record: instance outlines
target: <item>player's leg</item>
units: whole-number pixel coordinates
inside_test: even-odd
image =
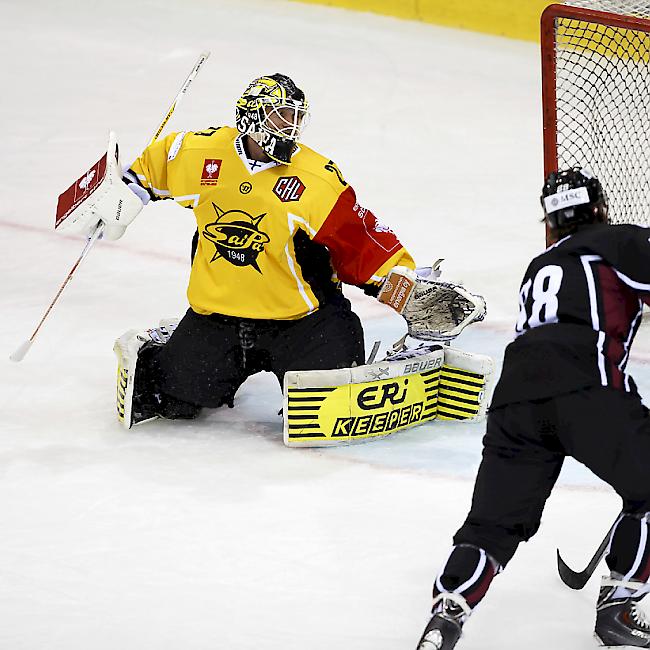
[[[594,388],[561,398],[558,402],[562,415],[563,426],[559,434],[571,454],[614,488],[624,501],[623,513],[613,531],[606,559],[611,574],[603,578],[597,604],[596,635],[601,644],[611,646],[629,646],[650,648],[650,626],[637,605],[650,589],[650,472],[650,417],[638,398],[616,390],[601,388]]]
[[[160,326],[146,330],[129,330],[115,341],[114,348],[118,361],[117,382],[117,411],[118,419],[125,428],[163,416],[171,418],[192,418],[198,414],[199,408],[160,394],[158,385],[159,371],[155,362],[157,353],[169,340],[178,323],[177,318],[167,321],[162,321]]]
[[[241,325],[242,319],[218,315],[199,315],[190,309],[181,321],[167,344],[158,354],[157,363],[160,370],[160,388],[164,394],[180,400],[210,408],[216,408],[225,404],[232,406],[232,401],[237,390],[249,374],[246,369],[241,340]]]
[[[153,330],[142,332],[128,332],[116,342],[115,349],[119,359],[118,378],[118,410],[119,414],[120,370],[128,367],[127,377],[131,380],[130,390],[124,390],[126,401],[122,422],[126,428],[155,417],[162,417],[171,419],[196,417],[202,407],[214,407],[231,403],[235,393],[247,375],[243,362],[239,336],[238,319],[218,316],[203,316],[189,310],[170,335],[161,339],[149,335]]]
[[[646,512],[642,514],[625,513],[620,519],[612,535],[609,551],[606,560],[611,572],[609,576],[603,576],[596,608],[597,612],[595,628],[595,636],[601,645],[612,647],[618,646],[650,648],[650,624],[637,604],[650,590],[648,579],[650,572],[650,547],[649,504],[644,504]]]
[[[331,303],[325,305],[315,312],[301,319],[289,323],[277,332],[273,340],[259,343],[270,351],[271,367],[282,385],[284,373],[290,370],[321,370],[350,367],[365,364],[364,338],[362,326],[358,317],[351,309],[348,301],[343,299],[339,302]]]
[[[564,457],[561,447],[554,436],[552,423],[554,415],[552,400],[540,404],[524,403],[497,409],[489,413],[482,460],[476,480],[471,510],[465,522],[454,537],[454,547],[434,583],[432,617],[420,640],[419,650],[451,650],[459,639],[464,622],[485,595],[495,575],[507,565],[520,542],[527,540],[537,532],[545,503],[559,474]]]
[[[494,577],[502,569],[497,561],[482,548],[467,544],[457,544],[453,548],[434,583],[433,594],[432,616],[423,633],[418,646],[418,650],[452,650],[460,638],[463,624],[486,593]]]

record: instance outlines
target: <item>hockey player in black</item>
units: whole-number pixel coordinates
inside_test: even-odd
[[[607,225],[607,200],[599,181],[586,171],[576,168],[548,175],[541,198],[547,224],[558,241],[531,262],[521,283],[516,338],[506,349],[502,373],[490,407],[481,465],[478,471],[470,514],[455,536],[453,549],[434,584],[432,618],[424,631],[417,650],[452,650],[460,637],[462,625],[486,593],[494,576],[505,568],[521,542],[530,539],[539,528],[542,511],[566,456],[573,456],[616,490],[623,500],[623,512],[612,533],[606,560],[611,573],[603,578],[596,608],[595,636],[600,645],[650,648],[650,627],[636,603],[650,590],[650,418],[626,369],[630,348],[641,320],[643,304],[650,299],[650,229],[631,225]]]

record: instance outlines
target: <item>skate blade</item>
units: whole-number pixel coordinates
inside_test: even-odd
[[[596,633],[594,633],[593,636],[598,646],[601,648],[613,650],[639,650],[639,646],[625,645],[605,645],[604,643]]]

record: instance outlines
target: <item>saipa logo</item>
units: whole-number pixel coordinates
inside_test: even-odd
[[[222,160],[212,159],[205,159],[204,162],[201,178],[200,185],[204,186],[215,185],[217,184],[222,164]]]
[[[203,236],[215,246],[215,253],[210,261],[213,262],[222,257],[235,266],[251,266],[256,270],[261,273],[257,260],[258,255],[264,250],[264,246],[270,241],[269,236],[259,229],[259,225],[266,213],[255,217],[243,211],[238,210],[224,211],[212,203],[218,217],[215,221],[206,225],[202,232]]]
[[[91,184],[96,174],[96,170],[92,169],[79,181],[78,185],[81,190],[86,191]]]
[[[274,194],[283,202],[299,201],[306,187],[297,176],[291,176],[289,177],[282,177],[278,179],[273,189]]]

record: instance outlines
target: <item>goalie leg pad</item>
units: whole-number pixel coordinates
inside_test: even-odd
[[[494,363],[491,357],[485,355],[475,354],[449,347],[445,347],[445,358],[440,377],[437,417],[440,420],[482,420],[485,416],[494,385]]]
[[[354,443],[387,436],[396,431],[434,420],[479,420],[484,417],[493,382],[493,363],[491,358],[433,344],[424,344],[413,350],[403,350],[380,362],[346,369],[313,371],[290,371],[284,378],[284,444],[291,447],[318,447]]]
[[[150,385],[143,377],[142,355],[148,356],[146,351],[165,345],[176,327],[178,320],[174,319],[162,321],[159,327],[146,330],[130,330],[117,339],[113,349],[118,359],[117,378],[117,414],[118,420],[126,429],[130,429],[133,425],[155,419],[159,416],[160,403]]]
[[[394,432],[435,418],[439,375],[444,357],[442,346],[434,346],[426,353],[412,359],[386,361],[345,369],[287,372],[284,379],[284,441],[287,446],[326,446],[363,441],[386,436]]]

